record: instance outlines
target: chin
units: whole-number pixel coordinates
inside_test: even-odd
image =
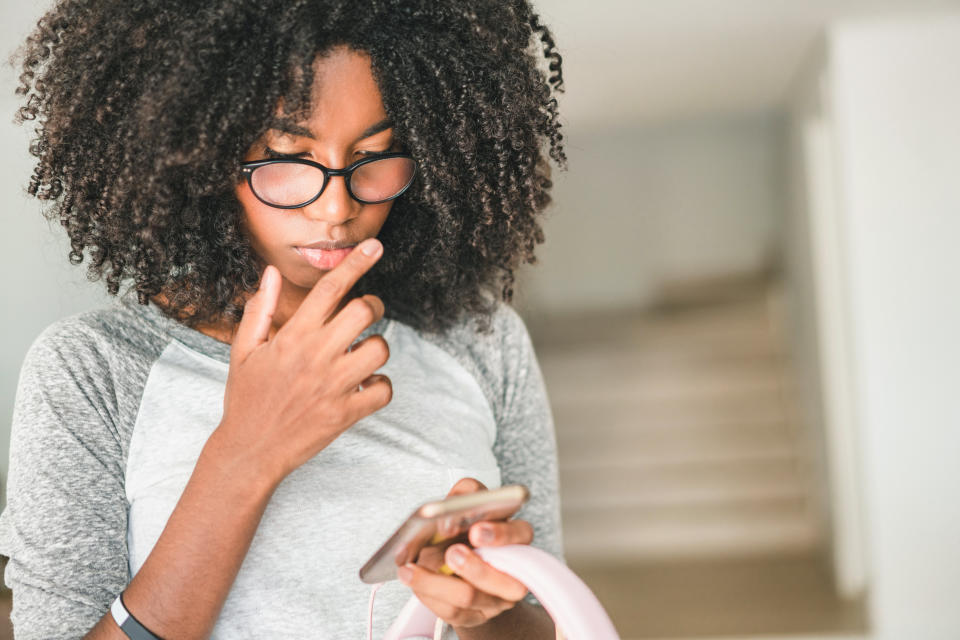
[[[298,269],[293,273],[289,274],[283,274],[285,279],[292,285],[300,288],[309,290],[313,288],[323,275],[329,272],[308,268],[302,269]]]

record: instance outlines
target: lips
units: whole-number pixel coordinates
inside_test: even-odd
[[[350,248],[359,243],[354,242],[344,241],[332,242],[334,241],[320,241],[313,243],[299,246],[296,248],[304,248],[315,249],[332,250]]]
[[[298,254],[308,263],[315,268],[325,270],[334,269],[352,250],[354,245],[349,245],[344,248],[324,249],[305,246],[303,247],[294,247]]]

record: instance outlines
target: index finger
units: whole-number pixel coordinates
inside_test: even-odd
[[[491,546],[503,546],[513,544],[530,544],[535,536],[532,526],[528,521],[517,519],[503,521],[483,521],[473,524],[469,531],[469,541],[474,547]]]
[[[477,492],[488,488],[483,483],[476,479],[471,477],[463,477],[455,483],[448,493],[447,497]]]
[[[341,300],[350,290],[361,276],[373,266],[382,254],[382,244],[375,238],[368,238],[359,244],[334,268],[322,276],[307,295],[300,306],[287,323],[303,323],[310,328],[323,325],[336,308]]]

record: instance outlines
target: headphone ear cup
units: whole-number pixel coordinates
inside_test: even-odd
[[[438,619],[435,614],[419,601],[416,596],[412,596],[405,605],[384,636],[383,640],[433,640]]]
[[[553,619],[558,630],[557,637],[562,640],[620,640],[615,627],[604,609],[587,585],[561,561],[543,550],[527,545],[509,545],[498,547],[481,547],[474,550],[486,563],[524,583]],[[405,606],[386,634],[383,640],[412,640],[432,637],[437,619],[414,595]]]
[[[621,640],[608,615],[596,597],[583,581],[561,561],[541,549],[527,545],[508,545],[500,547],[482,547],[474,550],[486,562],[498,570],[515,578],[524,584],[552,617],[558,630],[558,638],[565,637],[569,640]]]

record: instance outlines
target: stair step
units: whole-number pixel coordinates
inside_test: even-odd
[[[671,407],[682,412],[685,407],[711,406],[716,407],[745,406],[755,403],[768,403],[784,397],[793,390],[781,375],[769,369],[729,371],[719,374],[703,371],[646,373],[625,368],[605,367],[599,362],[587,367],[575,367],[569,372],[554,370],[544,376],[550,402],[558,409],[573,405],[617,405],[642,410],[647,407]]]
[[[764,443],[733,443],[728,445],[721,442],[711,448],[665,446],[640,449],[629,447],[620,447],[613,451],[594,448],[586,449],[558,446],[559,467],[569,470],[595,470],[601,472],[606,469],[617,468],[655,468],[683,466],[689,468],[699,465],[721,463],[749,464],[757,460],[794,464],[801,459],[793,443],[784,441]]]
[[[772,430],[793,430],[797,419],[784,408],[781,398],[775,396],[747,405],[734,403],[718,406],[711,404],[688,405],[679,410],[672,407],[663,408],[638,405],[638,403],[612,405],[594,404],[555,403],[553,407],[553,418],[559,435],[572,438],[589,437],[599,433],[628,437],[639,430],[653,432],[676,432],[700,429],[721,431],[742,428],[765,427]]]
[[[588,349],[562,350],[544,350],[542,354],[538,353],[538,362],[544,374],[560,375],[562,380],[574,380],[599,384],[616,375],[626,375],[631,378],[642,379],[649,377],[667,376],[672,378],[694,376],[690,381],[741,374],[747,375],[758,372],[767,375],[782,376],[784,369],[784,358],[778,354],[760,353],[756,354],[739,351],[735,354],[715,353],[708,350],[676,348],[665,349],[663,353],[624,345],[612,345]]]
[[[631,508],[640,508],[666,506],[678,506],[731,505],[759,501],[807,499],[806,490],[795,481],[781,486],[775,485],[744,487],[727,487],[723,486],[659,488],[655,491],[624,491],[585,495],[575,492],[571,495],[569,491],[563,496],[564,509],[573,509],[583,512],[593,512]]]
[[[632,309],[577,313],[551,314],[549,318],[529,318],[526,324],[536,347],[564,349],[581,345],[592,347],[611,344],[620,346],[641,345],[645,350],[656,349],[659,345],[680,346],[724,345],[728,344],[742,346],[752,352],[759,344],[780,353],[784,345],[778,326],[770,320],[768,303],[762,299],[753,302],[713,306],[667,312],[660,312]]]
[[[760,554],[803,551],[816,548],[820,543],[819,533],[805,499],[779,499],[738,504],[687,507],[675,505],[590,512],[574,509],[563,509],[564,549],[569,560],[597,562]]]
[[[685,469],[682,474],[672,470],[657,470],[629,468],[608,468],[601,471],[561,469],[561,496],[564,508],[589,511],[675,504],[717,504],[780,499],[799,499],[807,496],[805,477],[796,466],[762,461],[756,464],[718,465]]]
[[[761,285],[735,299],[708,304],[685,304],[653,311],[590,312],[528,325],[550,400],[557,435],[565,545],[568,559],[614,562],[810,551],[821,544],[822,526],[818,516],[803,423],[795,405],[796,388],[790,372],[780,302]]]
[[[615,452],[625,448],[653,449],[659,451],[672,451],[678,449],[701,449],[718,447],[727,450],[743,446],[752,447],[758,444],[776,446],[795,444],[797,435],[785,424],[778,425],[762,424],[743,424],[722,426],[669,428],[647,427],[641,423],[621,425],[617,427],[591,428],[585,422],[570,423],[563,417],[556,419],[558,444],[562,447],[571,449],[583,446],[605,452]]]

